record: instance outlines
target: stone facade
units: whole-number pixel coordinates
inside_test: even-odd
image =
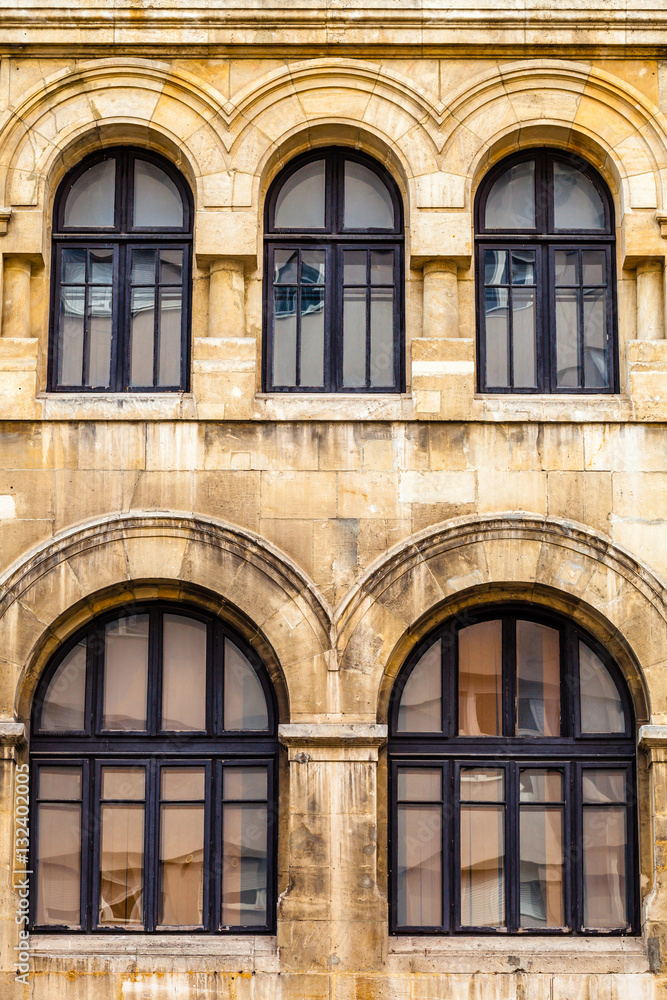
[[[659,4],[629,3],[602,10],[589,3],[488,3],[468,9],[427,2],[236,3],[180,3],[9,7],[0,9],[0,298],[0,742],[2,749],[0,835],[0,995],[8,1000],[232,1000],[657,1000],[667,993],[667,357],[665,290],[667,234],[667,15]],[[27,757],[32,696],[44,666],[63,640],[101,610],[155,595],[190,600],[232,622],[263,657],[275,683],[280,713],[279,901],[277,937],[34,936],[29,985],[15,983],[14,768]],[[626,676],[637,717],[642,935],[637,938],[407,938],[388,935],[386,728],[391,685],[411,649],[434,625],[464,608],[503,598],[526,600],[568,614],[607,647]],[[585,157],[606,180],[616,204],[620,394],[605,396],[484,396],[476,393],[472,207],[476,190],[487,169],[513,151],[542,145]],[[380,159],[400,187],[406,216],[406,393],[398,395],[274,395],[261,392],[263,204],[271,180],[298,152],[331,144],[352,146]],[[51,215],[56,188],[69,169],[90,151],[120,143],[155,150],[174,162],[192,187],[195,206],[191,393],[52,395],[46,391],[51,265]]]

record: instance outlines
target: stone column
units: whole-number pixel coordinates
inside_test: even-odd
[[[245,337],[245,280],[243,263],[232,258],[218,258],[211,263],[209,269],[209,302],[208,333],[209,337]]]
[[[422,336],[428,338],[459,338],[459,311],[457,266],[455,261],[444,259],[427,261],[423,268],[423,329]]]
[[[14,778],[20,750],[25,746],[25,729],[22,723],[10,721],[0,721],[0,856],[3,860],[3,874],[0,883],[0,971],[7,973],[15,969],[16,954],[14,948],[18,941],[18,926],[15,920],[18,910],[19,898],[14,888],[17,881],[21,878],[20,867],[16,865],[16,854],[14,842],[14,807],[15,803],[14,788]]]
[[[25,338],[30,336],[30,286],[32,266],[30,259],[24,256],[5,255],[3,267],[3,300],[2,323],[2,337]]]
[[[291,724],[279,726],[279,736],[289,755],[289,834],[288,887],[281,897],[278,915],[278,938],[283,966],[286,970],[322,974],[321,996],[329,996],[327,978],[332,972],[381,970],[386,956],[387,920],[386,900],[377,885],[377,779],[378,749],[386,742],[387,726],[375,725]]]
[[[640,727],[638,735],[639,748],[645,755],[650,785],[650,816],[640,816],[640,826],[651,830],[651,853],[650,862],[652,871],[639,873],[643,876],[647,876],[651,887],[645,902],[646,936],[649,960],[652,971],[667,971],[667,873],[664,860],[667,853],[667,725],[645,725]],[[640,793],[639,802],[641,807],[642,797]]]
[[[656,258],[649,258],[639,263],[636,268],[637,294],[637,339],[646,340],[656,340],[663,339],[665,335],[665,304],[663,284],[663,262]]]

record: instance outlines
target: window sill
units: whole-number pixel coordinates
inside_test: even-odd
[[[196,405],[193,393],[178,392],[132,393],[49,393],[43,392],[37,394],[37,400],[42,405],[43,420],[55,420],[92,419],[97,420],[114,419],[163,420],[190,418],[196,417]]]
[[[230,957],[244,958],[252,962],[256,958],[266,959],[277,955],[277,937],[269,935],[215,935],[191,933],[175,934],[105,934],[58,933],[54,934],[30,934],[30,953],[32,957],[97,957],[124,956],[137,958],[143,956],[185,957],[189,958]]]
[[[580,936],[576,937],[549,935],[491,935],[463,936],[436,937],[398,936],[389,938],[389,966],[392,971],[443,972],[463,974],[524,972],[535,973],[588,974],[615,973],[636,974],[649,972],[645,943],[641,937]]]

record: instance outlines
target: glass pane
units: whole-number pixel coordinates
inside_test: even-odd
[[[460,812],[461,886],[461,925],[473,927],[501,927],[505,924],[504,881],[504,806],[462,806]]]
[[[513,381],[514,387],[536,387],[536,288],[519,286],[512,289],[513,344]]]
[[[343,255],[344,263],[344,284],[365,285],[367,280],[367,251],[344,251]]]
[[[205,796],[205,778],[206,774],[204,768],[185,768],[163,767],[161,771],[161,799],[166,800],[203,800]]]
[[[487,768],[470,768],[466,767],[461,769],[460,778],[460,801],[487,802],[504,802],[504,773],[501,769]]]
[[[254,669],[242,653],[229,639],[225,639],[224,723],[224,730],[241,730],[266,731],[269,727],[267,704],[261,684]]]
[[[606,302],[604,289],[583,289],[584,351],[584,370],[585,384],[587,388],[604,388],[608,385],[606,346]]]
[[[181,378],[182,316],[182,288],[168,288],[162,287],[159,292],[158,342],[159,346],[158,371],[158,386],[176,386],[180,384]]]
[[[80,925],[81,835],[81,804],[61,805],[41,804],[38,808],[37,891],[36,924],[41,925],[58,925],[75,926]]]
[[[89,319],[88,374],[86,385],[93,387],[105,387],[109,385],[110,379],[110,368],[112,321],[112,286],[94,286],[88,289]],[[93,256],[91,253],[91,265]]]
[[[236,805],[224,805],[223,810],[222,926],[264,925],[267,919],[267,867],[268,811],[266,806]]]
[[[106,626],[105,653],[103,728],[121,731],[146,730],[146,704],[148,661],[148,615],[141,615],[123,618]]]
[[[582,773],[582,796],[584,804],[624,803],[626,798],[625,777],[625,770],[597,769],[585,768]]]
[[[534,251],[522,251],[513,251],[511,255],[511,283],[514,285],[535,285],[536,281],[535,268],[535,255]]]
[[[301,254],[301,282],[305,284],[322,284],[325,280],[325,250],[308,251],[304,250]]]
[[[225,767],[223,778],[223,799],[228,800],[243,800],[250,801],[265,800],[267,796],[267,788],[268,776],[266,767]]]
[[[134,228],[181,228],[184,224],[182,199],[176,184],[161,168],[148,161],[136,159],[134,163],[134,211],[133,222]]]
[[[366,229],[373,228],[394,229],[394,209],[390,192],[377,174],[366,166],[347,159],[344,166],[344,228],[349,229]]]
[[[81,386],[83,382],[83,358],[85,299],[85,287],[62,287],[58,322],[59,336],[59,384],[66,386]]]
[[[82,796],[82,776],[80,767],[39,767],[39,782],[38,795],[39,799],[62,800],[80,800]]]
[[[502,735],[502,622],[498,620],[469,626],[460,630],[458,636],[459,684],[459,734],[471,736],[490,735]]]
[[[68,730],[82,731],[85,727],[86,640],[76,645],[66,656],[56,670],[49,684],[42,704],[40,728],[47,731]]]
[[[144,809],[142,805],[102,805],[101,812],[100,900],[98,921],[100,925],[129,926],[139,928],[143,925],[143,869],[144,847]]]
[[[497,250],[485,250],[485,284],[490,285],[509,285],[508,262],[508,255],[507,251]]]
[[[403,926],[442,926],[442,806],[410,806],[400,805],[398,811],[397,922]]]
[[[520,769],[520,802],[561,802],[563,797],[562,790],[563,781],[561,772],[556,770],[534,769]]]
[[[296,288],[290,287],[274,287],[274,334],[273,357],[273,384],[277,386],[296,386],[296,326],[297,292]]]
[[[562,250],[554,252],[555,272],[555,279],[556,285],[571,285],[573,286],[578,284],[577,272],[578,266],[578,251],[574,250]]]
[[[485,210],[485,227],[493,229],[534,229],[536,225],[535,208],[535,168],[534,161],[528,161],[516,165],[505,171],[494,183],[487,198]]]
[[[392,386],[394,382],[393,325],[393,289],[386,288],[371,288],[370,315],[370,337],[371,341],[370,378],[371,386]]]
[[[578,387],[581,381],[580,376],[578,353],[578,291],[574,290],[556,288],[556,329],[557,351],[557,382],[559,387]]]
[[[164,614],[163,623],[163,668],[162,691],[162,717],[161,726],[162,730],[181,731],[205,730],[206,726],[206,681],[207,627],[204,623],[177,615]]]
[[[601,230],[605,228],[604,208],[602,200],[592,181],[574,166],[558,161],[554,161],[554,223],[556,229],[574,229]]]
[[[204,806],[178,805],[162,805],[161,810],[159,910],[158,920],[159,926],[201,926],[203,921],[204,863]]]
[[[583,282],[585,286],[606,284],[606,256],[604,251],[582,251],[582,258]]]
[[[298,250],[274,250],[274,283],[298,283],[298,275],[299,257]]]
[[[74,248],[72,249],[63,249],[61,257],[62,265],[62,284],[75,283],[84,284],[86,279],[86,254],[87,252],[85,248]]]
[[[321,159],[308,163],[299,169],[287,179],[278,192],[275,205],[274,227],[279,228],[310,229],[325,227],[325,161]]]
[[[491,288],[485,288],[485,339],[486,361],[485,367],[486,385],[490,387],[509,387],[509,338],[508,313],[509,291],[505,288]]]
[[[131,252],[131,283],[133,286],[140,285],[155,285],[155,280],[156,256],[157,251],[152,249],[133,249]]]
[[[518,680],[517,703],[517,736],[560,736],[560,642],[558,630],[535,623],[526,621],[517,621],[517,662]]]
[[[524,805],[520,810],[520,924],[522,928],[562,927],[564,923],[563,880],[563,807],[544,808]]]
[[[399,732],[442,732],[441,657],[441,639],[429,647],[412,670],[403,690],[399,705],[397,728]]]
[[[162,284],[170,284],[181,285],[183,277],[183,252],[180,250],[164,250],[160,252],[160,274],[159,279]]]
[[[344,298],[343,309],[343,332],[344,336],[343,353],[343,383],[345,387],[364,387],[366,383],[366,293],[365,289],[345,288],[343,294]]]
[[[320,286],[313,287],[307,285],[302,287],[301,294],[301,320],[300,385],[318,388],[324,385],[324,328],[325,306],[325,289]]]
[[[393,285],[394,279],[394,255],[393,251],[371,251],[370,274],[372,284],[380,284]]]
[[[106,800],[143,800],[145,792],[145,769],[141,767],[102,767],[102,780],[101,799]]]
[[[627,927],[626,898],[626,810],[622,807],[605,807],[585,806],[583,811],[584,911],[584,926],[588,928],[623,928]]]
[[[626,727],[624,710],[619,692],[607,668],[595,653],[585,643],[579,642],[579,672],[581,731],[585,733],[623,733]]]
[[[133,288],[131,292],[131,336],[130,359],[131,368],[130,381],[131,386],[153,386],[154,345],[155,341],[155,293],[153,288]]]
[[[397,787],[398,799],[402,801],[440,802],[442,798],[442,772],[440,768],[429,769],[423,768],[399,768],[397,778]]]
[[[113,249],[91,249],[90,254],[90,280],[91,284],[102,285],[111,285],[113,280]]]
[[[81,228],[114,227],[115,190],[116,162],[114,158],[102,161],[87,169],[73,185],[66,199],[64,211],[64,226]]]

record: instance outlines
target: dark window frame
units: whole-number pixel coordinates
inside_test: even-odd
[[[152,393],[189,391],[191,359],[190,335],[192,306],[192,260],[194,205],[192,192],[183,175],[166,159],[150,151],[132,147],[111,147],[87,156],[66,175],[57,192],[54,204],[53,219],[50,304],[51,316],[49,336],[48,391],[58,393]],[[93,386],[58,383],[59,355],[59,321],[61,297],[62,249],[114,249],[112,300],[110,386]],[[130,274],[132,249],[178,250],[183,252],[180,361],[180,379],[177,385],[130,386]],[[113,227],[66,227],[63,223],[66,200],[73,186],[90,167],[108,159],[116,159],[115,219]],[[183,227],[133,227],[132,222],[134,179],[134,164],[137,159],[146,161],[160,168],[175,183],[183,203]],[[88,325],[86,321],[84,336],[84,368]],[[157,353],[153,365],[154,382],[156,378]]]
[[[474,215],[475,231],[476,332],[477,352],[477,392],[487,394],[582,394],[586,395],[613,394],[619,393],[618,330],[615,217],[613,200],[607,186],[594,168],[580,157],[553,149],[530,149],[502,159],[485,177],[476,195]],[[555,302],[555,281],[553,255],[555,249],[605,250],[607,275],[605,302],[608,347],[607,356],[609,383],[607,387],[557,386]],[[536,253],[536,337],[537,387],[500,387],[486,385],[485,289],[484,252],[488,250],[530,250]],[[605,230],[575,230],[555,229],[553,219],[553,163],[561,161],[580,170],[593,184],[601,198],[605,214]],[[536,227],[532,229],[494,229],[485,227],[484,222],[487,198],[495,182],[511,167],[531,160],[535,161],[535,189]],[[512,381],[511,339],[508,344],[508,373]],[[583,349],[583,326],[579,338],[580,357]],[[507,319],[511,326],[511,313]]]
[[[405,392],[405,278],[403,205],[399,190],[392,176],[372,157],[345,147],[324,147],[295,158],[275,178],[266,197],[264,219],[264,250],[262,384],[265,392],[278,393],[377,394]],[[279,249],[325,250],[324,387],[275,385],[272,380],[273,364],[273,296],[274,252]],[[359,387],[343,386],[342,358],[343,258],[343,250],[391,250],[394,254],[393,290],[394,294],[393,325],[393,385],[376,387],[369,384]],[[325,159],[325,227],[310,229],[277,228],[274,224],[276,199],[283,185],[295,172],[307,164],[320,159]],[[394,210],[394,229],[345,229],[343,195],[345,159],[359,163],[373,171],[380,179],[390,194]],[[370,364],[370,338],[367,318],[366,372]],[[297,338],[300,343],[300,319],[297,314]],[[300,369],[300,358],[297,353],[297,374]]]
[[[567,617],[530,605],[505,602],[457,615],[432,631],[413,649],[397,678],[390,700],[388,757],[390,934],[419,936],[470,934],[552,936],[635,936],[640,933],[636,756],[634,712],[627,686],[617,665],[600,644]],[[512,733],[517,709],[513,680],[515,647],[510,639],[517,620],[529,621],[557,629],[560,635],[561,729],[561,737],[458,736],[458,630],[469,625],[500,618],[503,622],[502,657],[503,733]],[[501,928],[473,927],[460,923],[459,830],[460,801],[457,782],[461,766],[505,768],[505,909],[507,926]],[[523,767],[563,769],[564,775],[564,865],[563,874],[565,926],[561,928],[519,928],[518,771]],[[583,927],[583,851],[568,852],[567,844],[582,844],[581,772],[588,767],[626,770],[626,904],[629,926],[620,930]],[[405,768],[442,768],[442,924],[427,927],[398,924],[398,769]],[[608,669],[620,695],[626,722],[624,734],[586,734],[580,732],[579,701],[578,644],[581,639],[592,649]],[[443,733],[411,733],[398,731],[398,713],[402,693],[413,670],[427,649],[442,638],[441,654]]]
[[[256,934],[275,934],[277,894],[278,713],[275,692],[261,659],[240,635],[217,617],[188,604],[165,601],[147,601],[106,612],[81,629],[59,649],[40,680],[33,708],[33,733],[30,743],[31,780],[35,790],[31,801],[30,894],[30,929],[41,934]],[[207,767],[210,778],[205,787],[204,892],[203,927],[158,926],[159,860],[160,769],[167,767]],[[101,790],[98,771],[102,765],[146,767],[144,806],[144,925],[141,929],[125,925],[106,926],[96,923],[99,904]],[[224,768],[247,765],[267,768],[267,920],[265,924],[221,925],[222,817],[225,802],[222,785]],[[39,834],[39,768],[49,766],[82,766],[81,925],[37,925],[37,849]],[[164,614],[181,615],[207,624],[206,732],[160,730],[161,693],[160,626]],[[100,668],[105,624],[140,614],[150,615],[147,695],[148,733],[108,731],[101,729],[103,672]],[[224,639],[229,639],[243,652],[255,671],[267,701],[268,727],[265,731],[223,729]],[[87,639],[85,711],[85,731],[40,730],[41,707],[50,682],[65,656],[83,639]]]

